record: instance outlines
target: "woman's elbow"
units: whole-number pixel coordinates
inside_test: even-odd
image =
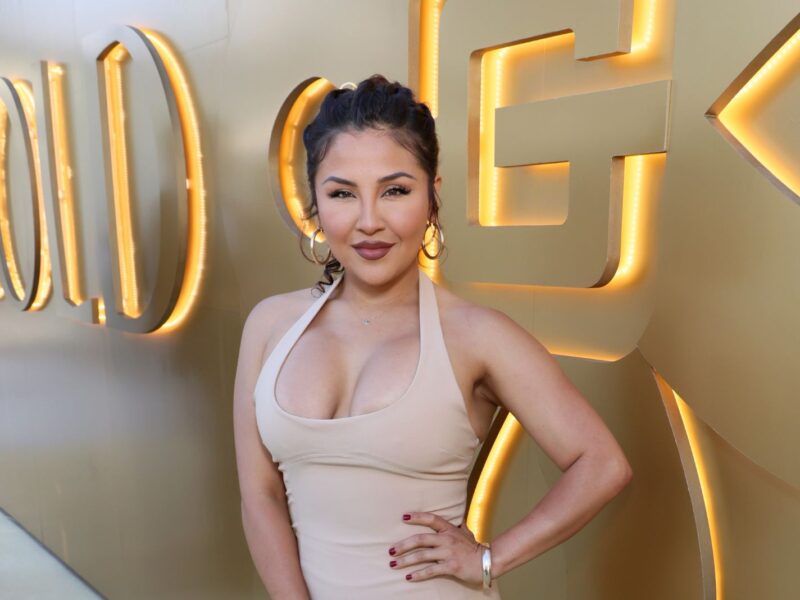
[[[620,492],[629,484],[633,477],[633,470],[625,456],[621,452],[617,455],[609,460],[609,473],[608,477],[616,493]]]

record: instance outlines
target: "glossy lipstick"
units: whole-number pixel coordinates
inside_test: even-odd
[[[381,258],[386,255],[394,244],[383,242],[361,242],[352,246],[357,253],[363,258],[370,260],[376,260]]]

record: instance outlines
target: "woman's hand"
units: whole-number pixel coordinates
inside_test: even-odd
[[[433,529],[436,533],[421,533],[406,538],[393,545],[388,552],[395,558],[389,563],[392,568],[400,568],[424,562],[435,562],[435,564],[410,572],[405,577],[411,581],[422,581],[441,575],[451,575],[471,584],[482,584],[482,546],[476,541],[474,536],[464,523],[457,527],[440,516],[430,512],[411,512],[408,519],[403,518],[406,523],[424,525]]]

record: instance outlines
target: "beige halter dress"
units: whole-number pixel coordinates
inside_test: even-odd
[[[313,600],[463,599],[500,598],[496,582],[486,591],[451,576],[438,576],[425,581],[407,581],[404,575],[430,563],[390,568],[389,545],[417,533],[433,533],[429,527],[402,522],[404,511],[432,511],[457,526],[464,520],[469,469],[479,442],[468,418],[463,396],[455,378],[443,338],[433,283],[426,273],[419,269],[420,352],[414,377],[403,395],[384,408],[369,413],[332,419],[306,418],[287,412],[278,404],[275,394],[276,377],[288,353],[343,278],[337,278],[285,333],[264,364],[253,392],[259,435],[283,474],[291,523],[297,539],[301,567]]]

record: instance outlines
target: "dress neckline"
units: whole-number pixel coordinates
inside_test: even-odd
[[[344,277],[344,274],[332,282],[328,288],[307,310],[291,329],[293,337],[283,350],[269,386],[271,401],[278,412],[290,419],[310,424],[319,425],[341,422],[352,422],[376,418],[385,413],[389,412],[405,401],[418,382],[425,358],[425,346],[427,339],[425,312],[430,300],[427,294],[433,292],[432,282],[422,270],[418,269],[418,307],[419,329],[419,348],[417,362],[413,376],[409,384],[400,396],[387,405],[379,409],[365,413],[340,417],[322,418],[306,417],[292,413],[283,408],[278,402],[276,389],[280,372],[292,349]]]

